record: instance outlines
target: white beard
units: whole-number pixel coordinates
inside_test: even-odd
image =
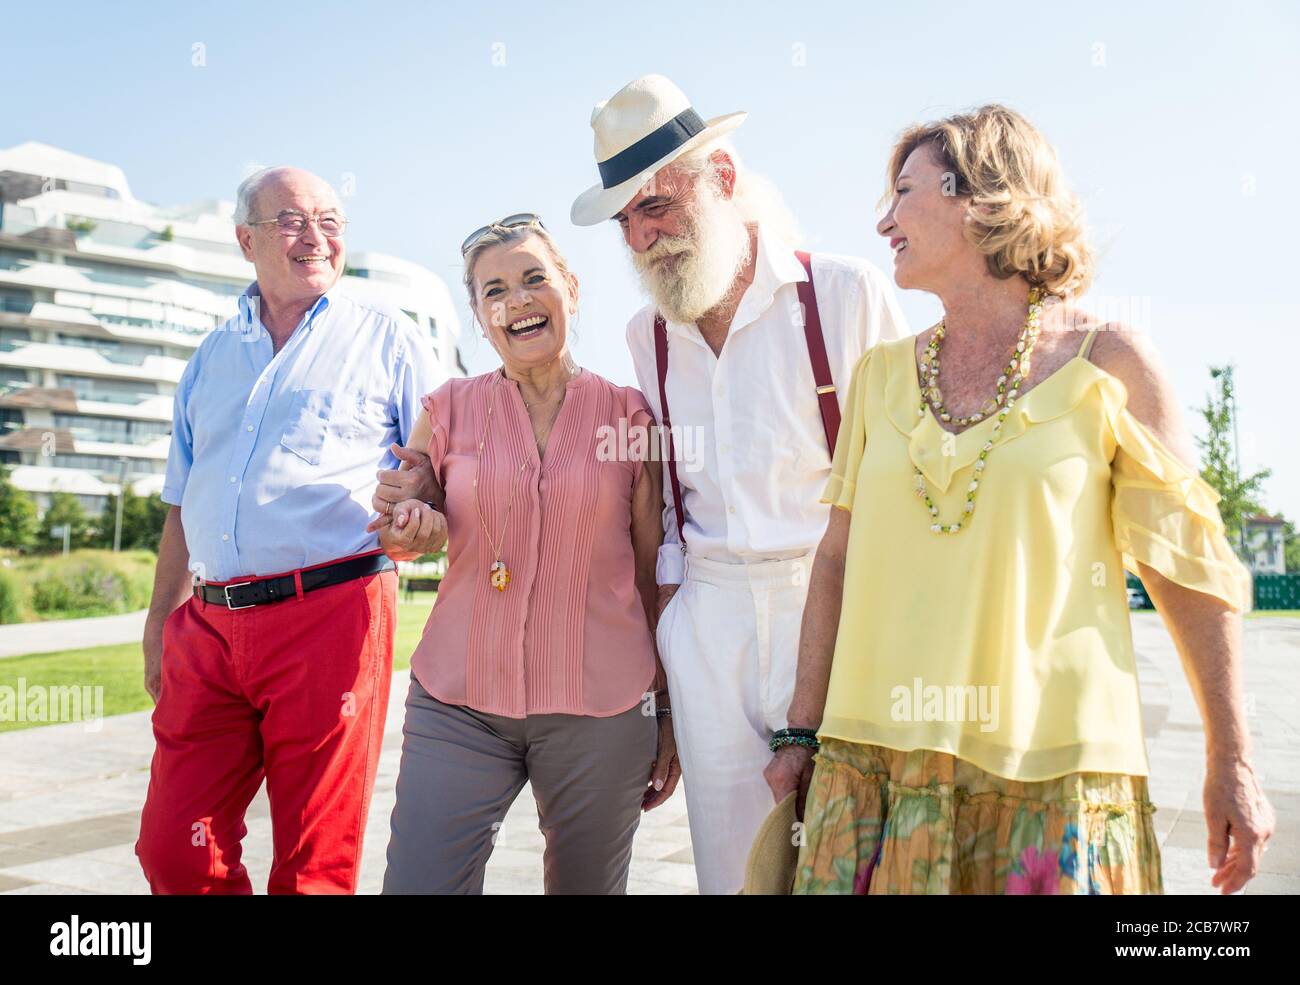
[[[686,232],[678,237],[661,237],[647,252],[630,254],[643,288],[666,319],[692,325],[731,295],[736,280],[750,260],[750,233],[734,204],[702,189],[686,218]],[[660,263],[656,261],[669,256],[674,258]]]

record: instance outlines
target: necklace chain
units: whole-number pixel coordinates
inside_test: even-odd
[[[494,539],[484,514],[478,493],[479,479],[481,473],[482,455],[490,428],[497,391],[503,384],[494,379],[484,427],[477,446],[476,472],[473,482],[473,494],[480,524],[494,555],[494,560],[489,569],[489,581],[499,591],[504,591],[510,580],[510,571],[501,556],[507,533],[517,489],[517,478],[527,468],[528,460],[521,462],[520,467],[513,479],[502,528],[500,540]],[[570,374],[560,391],[561,395],[577,373],[570,369]],[[526,409],[531,409],[548,401],[544,400],[532,405],[525,403]],[[559,410],[550,422],[552,427]]]
[[[509,582],[510,576],[508,568],[501,558],[502,549],[504,544],[514,503],[517,481],[511,481],[511,489],[502,529],[500,540],[494,540],[483,512],[478,492],[479,481],[481,470],[482,454],[492,418],[497,390],[501,384],[494,381],[484,428],[477,446],[476,472],[473,484],[473,494],[478,515],[484,534],[494,554],[494,560],[489,570],[489,581],[499,591],[504,591]],[[516,480],[528,463],[525,459],[514,479]]]
[[[964,427],[996,414],[989,438],[985,441],[973,466],[974,474],[968,486],[963,511],[963,519],[968,526],[975,510],[975,500],[986,464],[987,456],[999,438],[1003,423],[1019,396],[1021,385],[1027,380],[1030,370],[1030,358],[1040,330],[1039,321],[1042,308],[1042,291],[1036,287],[1029,292],[1027,317],[1003,374],[998,377],[995,395],[985,402],[978,411],[954,420],[958,425]],[[936,327],[921,359],[918,374],[921,396],[917,417],[924,417],[928,405],[941,421],[952,422],[954,418],[944,405],[939,382],[940,350],[945,333],[945,325],[942,320]],[[923,501],[931,517],[930,530],[934,533],[959,533],[963,528],[963,520],[945,524],[938,517],[939,511],[928,492],[924,475],[919,468],[913,467],[916,493]]]

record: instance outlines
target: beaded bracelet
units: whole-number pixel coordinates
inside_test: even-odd
[[[820,746],[815,729],[787,728],[776,731],[769,742],[769,748],[774,753],[782,746],[794,745],[801,746],[818,751]]]

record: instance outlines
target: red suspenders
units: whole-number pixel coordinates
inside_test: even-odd
[[[796,256],[808,275],[806,281],[798,283],[797,290],[803,314],[803,326],[828,448],[833,458],[840,421],[840,415],[829,365],[813,282],[810,256],[807,252],[797,251]],[[684,507],[673,450],[671,427],[666,392],[668,341],[664,319],[657,312],[654,321],[654,341],[661,414],[661,425],[666,435],[668,466],[680,541],[684,553]]]

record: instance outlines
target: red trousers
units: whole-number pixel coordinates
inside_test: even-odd
[[[169,615],[164,631],[161,695],[152,717],[156,746],[136,851],[154,894],[250,894],[253,888],[241,858],[246,809],[265,778],[270,805],[274,850],[268,893],[355,893],[366,819],[380,751],[389,693],[396,612],[397,573],[389,571],[313,591],[281,602],[236,610],[192,598]]]

